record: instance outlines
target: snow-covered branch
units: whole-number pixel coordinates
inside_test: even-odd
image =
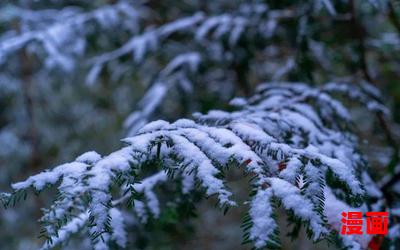
[[[253,196],[249,197],[249,216],[245,224],[247,239],[254,242],[257,248],[280,244],[276,234],[278,228],[273,215],[276,206],[281,203],[284,208],[305,223],[312,234],[314,240],[327,237],[332,229],[326,222],[325,211],[326,187],[353,199],[364,195],[361,173],[365,172],[365,165],[357,149],[357,139],[345,125],[351,121],[346,108],[328,93],[335,88],[345,92],[345,88],[333,83],[320,88],[311,88],[301,83],[267,83],[260,86],[255,95],[248,99],[235,100],[236,106],[242,106],[239,110],[231,112],[212,111],[207,114],[194,114],[195,120],[182,119],[172,123],[157,121],[147,124],[131,137],[124,139],[127,146],[103,158],[95,152],[89,152],[68,163],[29,178],[25,181],[13,184],[14,196],[30,188],[40,191],[57,183],[60,195],[43,217],[50,244],[60,241],[55,232],[67,235],[65,227],[73,233],[84,220],[67,214],[81,214],[88,211],[89,231],[95,248],[104,249],[110,241],[126,242],[124,231],[115,235],[113,225],[120,228],[121,221],[115,221],[115,209],[127,202],[133,206],[133,212],[140,223],[146,223],[148,217],[157,218],[163,206],[157,197],[154,186],[167,182],[181,182],[181,194],[188,194],[187,190],[197,189],[207,196],[216,196],[220,207],[238,206],[221,173],[237,166],[254,176],[251,182]],[[161,167],[154,174],[140,181],[138,174],[149,164]],[[114,198],[110,190],[118,182],[124,196]],[[365,106],[380,107],[377,99],[369,99],[373,104]],[[64,223],[59,223],[64,218],[76,218]],[[352,244],[350,239],[346,239],[346,244]],[[361,93],[366,93],[361,89],[356,89]]]
[[[47,55],[46,64],[50,66],[54,65],[59,66],[64,70],[71,71],[75,65],[74,56],[81,55],[84,51],[86,42],[85,37],[90,31],[88,23],[93,22],[99,25],[104,29],[110,28],[113,24],[115,25],[121,19],[126,23],[128,19],[131,20],[131,30],[138,23],[140,16],[137,10],[132,5],[125,1],[122,1],[114,5],[106,5],[89,12],[83,12],[78,8],[67,8],[60,10],[48,10],[43,13],[37,13],[33,11],[17,9],[11,12],[18,13],[17,19],[21,19],[21,29],[18,33],[14,32],[0,38],[0,63],[4,63],[10,55],[21,49],[26,47],[30,44],[36,43],[40,45]],[[51,21],[51,25],[40,24],[37,19],[45,20],[49,15],[56,19]],[[38,27],[29,27],[30,21]],[[29,28],[25,30],[23,24],[26,23]]]

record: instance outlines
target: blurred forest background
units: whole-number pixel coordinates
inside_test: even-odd
[[[296,81],[316,85],[328,82],[371,83],[382,91],[386,104],[391,110],[390,119],[382,126],[382,121],[361,109],[355,108],[351,110],[359,134],[364,140],[361,147],[370,162],[372,177],[377,181],[387,174],[394,173],[399,162],[400,124],[400,2],[393,0],[364,0],[250,1],[228,0],[209,1],[193,0],[166,1],[66,0],[17,0],[0,2],[0,190],[8,191],[10,184],[43,170],[71,160],[83,152],[94,150],[104,155],[121,147],[120,139],[134,133],[147,122],[161,118],[172,121],[182,117],[190,117],[193,112],[205,112],[211,109],[229,109],[229,101],[236,96],[249,96],[262,81]],[[241,210],[233,210],[224,217],[204,200],[196,211],[199,218],[192,222],[181,222],[178,214],[165,212],[159,221],[147,229],[157,236],[151,240],[145,235],[139,238],[137,246],[142,249],[237,249],[241,241]],[[50,205],[53,196],[42,195],[38,197],[30,197],[27,204],[18,206],[14,209],[0,210],[0,249],[37,249],[40,243],[37,219],[41,217],[39,208]],[[284,249],[310,249],[312,244],[304,238],[294,243],[284,240]],[[241,193],[245,180],[238,178],[233,188]],[[84,249],[83,242],[72,242],[71,249]],[[312,247],[318,249],[327,249],[323,242]]]

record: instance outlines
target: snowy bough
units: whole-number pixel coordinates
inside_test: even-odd
[[[362,184],[370,179],[366,171],[366,163],[357,148],[358,142],[352,131],[354,125],[346,108],[334,97],[349,98],[362,103],[372,112],[385,113],[386,110],[371,87],[366,85],[359,86],[331,83],[318,88],[313,88],[301,83],[266,83],[259,86],[255,95],[247,99],[237,98],[230,103],[236,108],[232,112],[212,111],[206,114],[194,114],[194,120],[182,119],[172,123],[159,120],[145,125],[133,136],[122,140],[127,145],[119,150],[103,157],[95,152],[88,152],[80,156],[74,161],[30,177],[26,180],[12,185],[14,191],[11,195],[3,194],[1,198],[8,206],[26,197],[30,189],[39,192],[56,185],[59,193],[51,206],[44,210],[44,214],[40,221],[43,225],[42,236],[47,237],[42,249],[50,249],[60,244],[64,244],[77,232],[87,232],[95,249],[108,249],[114,246],[123,248],[128,246],[129,240],[125,228],[128,223],[145,224],[151,219],[157,219],[164,208],[176,204],[193,201],[193,195],[199,193],[205,197],[215,197],[220,208],[225,211],[234,206],[248,206],[248,211],[242,224],[245,242],[253,242],[255,249],[279,247],[279,228],[276,220],[277,208],[281,207],[287,212],[289,222],[294,223],[294,232],[304,225],[310,238],[315,241],[323,239],[333,240],[338,238],[343,246],[356,249],[365,248],[369,239],[350,237],[337,237],[338,223],[332,216],[341,216],[335,212],[345,209],[362,209],[366,196],[374,196],[370,182],[366,193]],[[251,192],[245,204],[235,202],[235,194],[231,192],[225,174],[239,167],[250,179]],[[162,201],[157,194],[157,187],[167,184],[174,193],[168,201]]]

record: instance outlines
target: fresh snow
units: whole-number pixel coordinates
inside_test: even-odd
[[[333,85],[313,89],[303,84],[272,84],[261,85],[255,95],[237,106],[238,110],[231,112],[213,110],[206,114],[194,114],[194,120],[181,119],[171,123],[159,120],[146,124],[131,136],[123,140],[127,146],[106,156],[101,156],[93,151],[81,155],[73,162],[61,165],[13,185],[14,190],[22,190],[32,187],[37,190],[41,190],[48,185],[53,185],[61,180],[58,190],[64,195],[54,203],[41,221],[55,221],[63,217],[67,210],[74,207],[83,212],[88,210],[89,219],[95,223],[90,228],[90,233],[103,233],[104,242],[100,240],[94,242],[95,249],[106,249],[108,241],[113,240],[122,247],[127,244],[127,238],[124,228],[123,212],[117,209],[130,197],[129,187],[143,194],[143,199],[134,199],[133,212],[138,223],[146,223],[149,217],[158,218],[163,207],[158,197],[155,187],[167,182],[178,181],[182,183],[180,192],[187,195],[200,186],[207,196],[216,196],[221,207],[238,205],[224,178],[219,174],[235,165],[254,177],[250,183],[256,195],[248,202],[252,226],[247,230],[256,247],[262,247],[269,243],[277,244],[275,236],[277,225],[273,217],[274,207],[271,203],[274,198],[280,199],[284,209],[292,211],[296,217],[308,222],[315,241],[329,233],[330,229],[326,227],[323,216],[316,209],[322,209],[330,224],[335,223],[329,217],[340,209],[351,209],[347,205],[335,197],[325,182],[326,171],[331,171],[337,179],[349,187],[352,195],[364,194],[363,184],[370,185],[365,190],[368,195],[375,197],[383,196],[376,187],[368,184],[373,182],[365,171],[362,176],[359,180],[355,170],[362,162],[362,156],[356,152],[357,139],[354,135],[342,132],[339,122],[346,122],[349,118],[348,111],[327,93],[334,91]],[[131,180],[130,171],[139,171],[145,161],[157,159],[163,162],[163,167],[151,175],[138,180]],[[367,240],[355,237],[342,237],[346,245],[361,249]],[[125,183],[121,189],[121,196],[117,198],[112,196],[110,190],[117,177]],[[161,84],[152,87],[155,94],[147,97],[156,96],[164,91],[165,85]],[[81,199],[82,193],[90,196],[89,205],[83,205]],[[320,106],[314,106],[305,101],[311,98]],[[325,128],[323,124],[327,119],[333,125]],[[343,119],[339,121],[331,118],[332,113]],[[179,67],[178,63],[166,71],[172,71]],[[167,175],[168,170],[174,171],[174,177]],[[145,107],[151,111],[157,105]],[[111,232],[104,232],[108,226],[112,228]],[[48,232],[53,232],[54,228],[48,227]],[[326,198],[325,205],[319,198]],[[339,93],[345,92],[346,88],[342,88]]]

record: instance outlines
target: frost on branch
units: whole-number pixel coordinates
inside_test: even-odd
[[[187,92],[191,92],[192,88],[192,84],[187,76],[187,72],[193,72],[197,71],[201,59],[199,53],[193,52],[182,54],[174,58],[160,73],[156,81],[147,91],[138,104],[138,109],[131,113],[125,121],[124,125],[128,130],[128,136],[136,133],[138,129],[145,125],[148,121],[150,117],[161,103],[170,88],[177,84],[183,87]]]
[[[154,78],[133,112],[129,115],[124,124],[129,136],[135,134],[139,128],[148,123],[149,119],[161,105],[171,89],[180,89],[187,95],[191,93],[194,87],[192,74],[199,78],[199,64],[218,64],[225,65],[233,62],[234,58],[223,51],[224,43],[229,43],[230,51],[241,50],[239,43],[240,39],[256,40],[262,37],[268,37],[273,31],[264,29],[264,23],[280,17],[279,13],[267,18],[268,7],[264,4],[242,4],[239,9],[229,14],[215,15],[209,16],[202,12],[198,12],[166,23],[154,28],[146,29],[142,33],[133,35],[123,46],[111,51],[94,57],[88,61],[91,68],[87,78],[89,83],[94,83],[102,70],[122,57],[127,55],[131,57],[134,64],[140,66],[147,61],[151,61],[154,56],[160,54],[166,57],[169,62]],[[182,52],[170,54],[162,49],[170,44],[179,46]],[[140,72],[142,67],[135,67],[135,72]],[[183,40],[176,40],[176,37],[183,37]],[[208,74],[213,75],[217,73],[212,71]],[[150,74],[146,72],[146,77]]]
[[[342,94],[349,95],[346,85],[333,83],[315,89],[300,83],[267,83],[259,86],[255,95],[248,99],[236,99],[239,109],[233,112],[211,111],[207,114],[194,114],[194,120],[180,119],[173,123],[159,120],[145,125],[134,135],[123,140],[127,146],[107,156],[102,157],[94,152],[87,153],[68,163],[29,178],[13,185],[14,191],[10,201],[24,194],[31,187],[38,192],[51,185],[58,185],[59,195],[50,208],[46,209],[41,221],[44,226],[43,235],[47,237],[46,248],[65,242],[68,237],[79,229],[85,230],[85,223],[95,249],[107,249],[111,241],[122,247],[126,245],[127,238],[124,226],[124,215],[133,213],[136,223],[146,223],[149,218],[158,218],[166,204],[161,203],[157,195],[157,187],[161,185],[172,185],[181,196],[191,195],[190,190],[197,190],[207,197],[214,196],[221,208],[244,205],[237,203],[224,176],[224,172],[239,168],[252,177],[250,183],[252,190],[246,203],[249,207],[243,226],[245,233],[245,241],[253,242],[256,248],[279,246],[278,226],[275,220],[276,207],[280,206],[288,212],[290,222],[305,225],[309,236],[315,241],[329,236],[336,228],[327,221],[326,194],[330,193],[329,200],[339,199],[349,206],[357,206],[364,192],[361,175],[365,175],[365,162],[356,147],[357,139],[350,129],[350,117],[346,108],[330,94],[337,90]],[[364,88],[353,88],[358,93],[356,99],[363,95],[362,103],[376,111],[384,108],[380,103],[377,96]],[[345,238],[345,246],[359,246],[360,239]],[[157,167],[151,174],[141,175],[151,167]],[[170,201],[178,204],[182,199],[178,198]],[[116,186],[120,192],[114,192]]]
[[[10,13],[4,21],[11,23],[16,20],[20,21],[22,28],[20,33],[11,32],[4,36],[0,36],[0,65],[6,63],[8,58],[14,55],[18,51],[29,46],[35,50],[29,49],[33,52],[45,58],[45,65],[50,68],[58,67],[63,70],[68,71],[72,71],[75,66],[77,58],[84,54],[87,42],[85,38],[95,30],[93,27],[100,27],[101,31],[117,26],[124,29],[134,29],[140,17],[139,13],[134,6],[127,1],[121,1],[113,5],[106,5],[88,12],[83,12],[80,8],[69,7],[59,10],[52,9],[41,11],[34,11],[20,8],[16,6],[10,5],[9,10]],[[51,24],[45,23],[51,20]]]

